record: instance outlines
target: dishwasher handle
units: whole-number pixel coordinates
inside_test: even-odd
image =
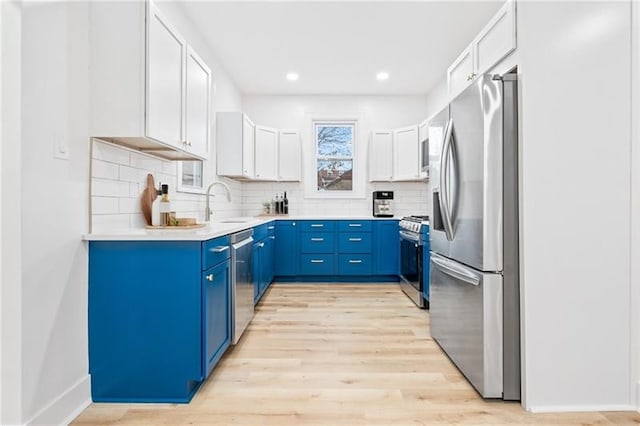
[[[235,243],[232,245],[234,250],[238,250],[243,247],[247,245],[247,244],[251,244],[254,240],[252,236]]]

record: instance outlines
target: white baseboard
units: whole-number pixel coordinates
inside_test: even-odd
[[[536,413],[550,413],[573,412],[586,412],[609,411],[635,411],[638,409],[631,404],[605,404],[603,405],[570,405],[536,406],[527,407],[529,412]]]
[[[91,386],[90,375],[86,375],[43,408],[24,424],[27,425],[67,425],[81,413],[86,408],[91,404]]]

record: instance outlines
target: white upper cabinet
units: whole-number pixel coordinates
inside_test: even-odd
[[[394,180],[398,181],[407,180],[415,180],[420,179],[419,139],[418,126],[414,125],[397,129],[393,131],[393,170]]]
[[[301,154],[301,141],[299,133],[297,130],[279,130],[278,147],[278,180],[283,181],[301,181],[301,165],[302,161]]]
[[[277,129],[256,125],[255,130],[255,179],[277,180],[278,174],[277,165],[278,167],[278,133]]]
[[[242,178],[248,179],[254,177],[254,159],[255,125],[243,112],[217,112],[216,130],[217,174],[223,176]]]
[[[448,79],[448,91],[450,99],[454,97],[470,84],[479,75],[488,71],[516,49],[516,27],[515,10],[516,6],[514,0],[507,0],[504,4],[472,42],[460,55],[448,69],[447,75]]]
[[[369,146],[369,181],[393,181],[393,132],[390,130],[374,130],[371,134]]]
[[[211,73],[204,62],[189,48],[188,43],[162,14],[153,2],[89,2],[89,20],[91,115],[90,132],[92,136],[168,159],[183,160],[206,159],[209,145]]]
[[[184,87],[184,65],[186,54],[186,41],[167,21],[153,4],[149,4],[149,17],[147,31],[147,96],[147,128],[146,135],[158,141],[179,147],[184,142],[183,135]]]
[[[185,142],[187,150],[201,157],[208,157],[209,150],[210,132],[211,103],[209,94],[211,93],[211,72],[207,65],[196,53],[189,45],[187,49],[186,70],[186,102],[185,119],[186,133]]]
[[[473,49],[470,44],[460,55],[448,69],[447,73],[448,91],[450,98],[453,98],[471,83],[475,77],[473,54]]]

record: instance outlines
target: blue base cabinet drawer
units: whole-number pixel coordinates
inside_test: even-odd
[[[230,240],[228,235],[221,237],[206,241],[202,243],[202,269],[205,270],[225,260],[230,258]]]
[[[301,232],[334,232],[335,228],[335,221],[329,220],[304,220],[299,222]]]
[[[372,259],[371,255],[365,254],[341,254],[339,257],[339,261],[338,274],[343,275],[370,275],[372,272]]]
[[[302,232],[300,241],[302,253],[333,253],[335,249],[334,244],[334,233],[325,233],[321,232],[313,233]]]
[[[370,233],[340,233],[338,239],[338,249],[339,253],[363,253],[367,254],[372,252],[372,239]]]
[[[303,254],[301,256],[300,275],[331,275],[335,273],[334,260],[334,254]]]
[[[339,232],[371,232],[372,228],[372,223],[368,220],[351,220],[347,221],[341,220],[343,221],[339,221],[338,228]]]

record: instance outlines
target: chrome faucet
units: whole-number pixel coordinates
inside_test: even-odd
[[[229,187],[226,183],[219,181],[213,181],[208,187],[206,191],[206,202],[205,200],[206,205],[205,210],[205,221],[209,223],[211,215],[210,200],[210,196],[211,196],[210,192],[212,187],[217,184],[222,185],[226,189],[227,195],[227,200],[231,203],[231,192]]]

